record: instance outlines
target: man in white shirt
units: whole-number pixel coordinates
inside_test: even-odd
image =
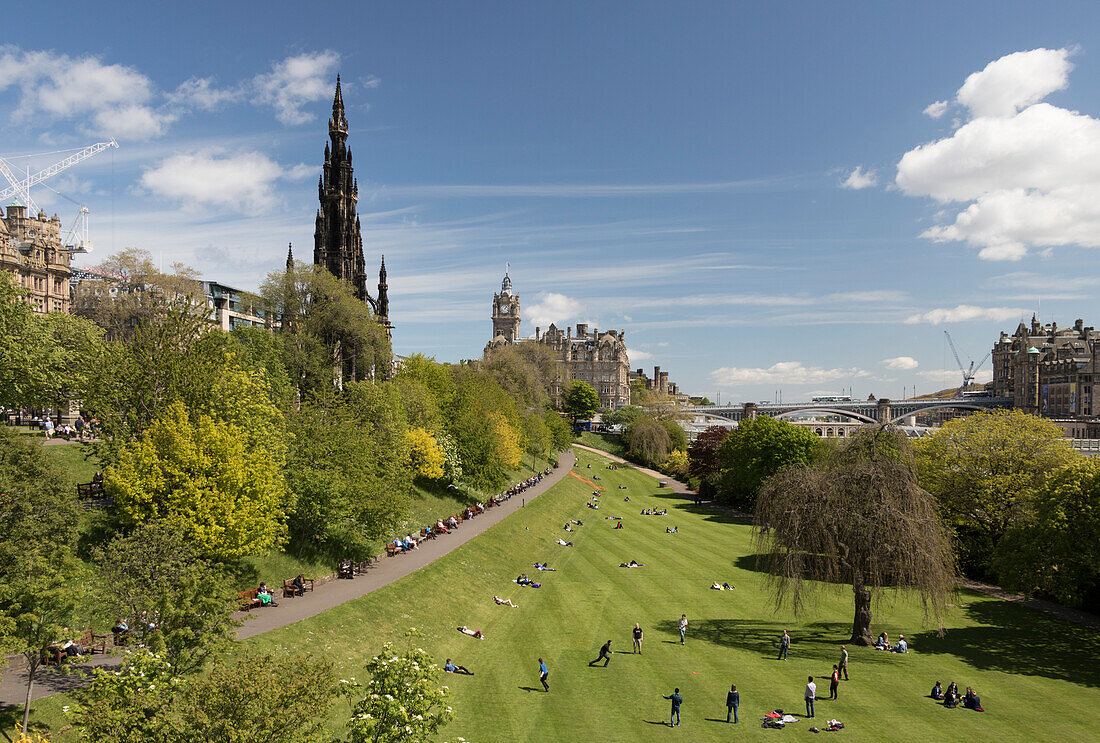
[[[805,688],[806,718],[814,718],[814,703],[816,695],[816,685],[812,676],[811,675]]]

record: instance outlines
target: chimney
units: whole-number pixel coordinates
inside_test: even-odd
[[[538,327],[536,327],[535,334],[535,339],[537,343],[540,339],[541,329]]]
[[[586,337],[587,332],[587,327],[588,327],[586,323],[576,323],[576,331],[578,339]]]

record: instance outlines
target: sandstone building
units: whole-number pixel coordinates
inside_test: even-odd
[[[1100,415],[1100,406],[1095,399],[1093,385],[1100,382],[1100,363],[1097,358],[1097,343],[1100,333],[1077,319],[1073,326],[1061,328],[1054,322],[1044,325],[1033,316],[1030,326],[1022,322],[1011,336],[1003,332],[992,349],[993,373],[992,387],[994,396],[1013,398],[1013,407],[1032,414],[1055,418],[1085,419]]]
[[[28,291],[27,301],[38,313],[55,312],[69,312],[71,307],[70,293],[71,259],[72,253],[61,244],[59,216],[48,218],[42,211],[36,216],[28,216],[24,206],[14,204],[7,207],[6,212],[0,211],[0,269],[14,273],[18,283]]]
[[[369,304],[378,320],[386,329],[388,335],[392,335],[392,325],[389,320],[388,289],[384,256],[380,266],[377,298],[372,297],[367,289],[360,221],[356,213],[358,191],[352,163],[352,152],[347,146],[349,129],[338,75],[329,127],[329,143],[325,146],[323,171],[318,183],[319,208],[317,212],[315,230],[314,263],[325,268],[336,277],[346,280],[353,286],[356,296]]]
[[[533,338],[519,338],[521,320],[519,295],[514,293],[508,274],[503,279],[500,293],[494,294],[492,309],[493,338],[485,347],[485,355],[497,348],[517,343],[531,342],[544,344],[554,350],[565,366],[567,379],[586,381],[598,391],[602,407],[614,409],[630,403],[629,366],[624,331],[609,330],[601,334],[595,328],[590,332],[586,323],[578,323],[575,329],[569,328],[564,331],[551,324],[544,335],[538,327]],[[561,389],[551,389],[551,395],[557,398]]]

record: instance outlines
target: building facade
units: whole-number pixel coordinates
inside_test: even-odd
[[[42,211],[36,216],[26,215],[26,207],[14,204],[0,211],[0,270],[13,272],[19,285],[29,292],[26,300],[38,313],[55,312],[71,312],[70,282],[72,253],[61,244],[61,221],[56,215],[48,219]]]
[[[1021,322],[1012,336],[1002,332],[992,351],[993,373],[992,387],[994,396],[1013,398],[1013,407],[1035,415],[1066,419],[1087,419],[1100,415],[1100,404],[1096,404],[1093,383],[1100,383],[1100,365],[1097,358],[1097,345],[1100,335],[1093,327],[1086,327],[1080,318],[1070,327],[1059,327],[1056,323],[1042,324],[1033,316],[1030,326]]]
[[[323,171],[318,183],[319,208],[317,212],[315,228],[314,263],[351,284],[357,297],[370,305],[374,314],[391,336],[393,327],[389,319],[388,288],[384,255],[380,266],[377,299],[368,292],[360,222],[357,213],[357,181],[354,175],[351,150],[347,146],[349,129],[338,75],[329,127],[329,143],[325,145]]]
[[[508,274],[503,279],[500,293],[494,295],[491,314],[493,329],[493,338],[485,347],[484,354],[488,355],[495,349],[509,345],[528,342],[540,343],[552,349],[564,365],[567,379],[584,381],[596,388],[602,407],[614,409],[630,403],[629,364],[624,331],[609,330],[601,334],[597,329],[588,330],[588,324],[578,323],[574,330],[571,326],[564,331],[551,324],[544,335],[538,327],[533,338],[521,338],[519,334],[521,319],[519,295],[514,293]],[[562,389],[557,388],[550,390],[552,397],[558,397]]]

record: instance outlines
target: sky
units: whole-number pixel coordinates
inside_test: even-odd
[[[831,393],[898,398],[958,385],[961,377],[943,333],[949,331],[965,364],[982,361],[999,335],[1037,312],[1044,322],[1100,324],[1100,3],[922,3],[408,2],[397,3],[41,3],[17,20],[8,14],[0,53],[0,155],[34,172],[78,148],[114,137],[120,145],[55,176],[31,195],[66,224],[87,204],[95,250],[75,263],[89,266],[125,246],[146,249],[166,266],[183,261],[210,279],[251,290],[284,264],[288,242],[299,260],[311,260],[317,191],[336,73],[342,74],[368,267],[386,255],[396,353],[425,353],[445,362],[479,357],[491,334],[490,305],[508,264],[527,335],[552,323],[624,330],[633,368],[661,366],[686,393],[723,400],[802,400]],[[977,380],[992,376],[986,359]]]

